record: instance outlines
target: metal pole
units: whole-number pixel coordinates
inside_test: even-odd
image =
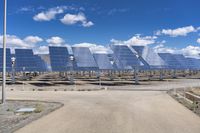
[[[6,83],[6,21],[7,7],[7,0],[4,0],[4,14],[3,29],[3,69],[2,82],[3,80],[2,87],[2,103],[3,105],[6,101],[5,91]]]
[[[139,84],[138,73],[138,68],[136,67],[135,66],[134,71],[135,83],[136,85]]]

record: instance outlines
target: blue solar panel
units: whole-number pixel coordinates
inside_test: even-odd
[[[178,61],[180,65],[180,69],[188,69],[188,66],[186,58],[181,54],[173,54],[174,58]]]
[[[62,72],[65,71],[70,70],[70,62],[69,57],[70,57],[67,47],[51,47],[53,46],[49,47],[49,51],[50,57],[51,67],[52,71]]]
[[[41,56],[35,55],[36,66],[36,70],[39,72],[43,72],[47,71],[47,66],[44,60],[41,59],[43,58],[39,57]]]
[[[98,70],[98,68],[97,63],[96,63],[94,58],[89,48],[87,47],[72,47],[73,52],[75,59],[75,64],[74,69],[77,70],[89,71],[90,70]]]
[[[158,55],[164,60],[167,65],[167,68],[170,69],[182,69],[182,65],[180,63],[173,55],[174,54],[166,53],[159,53]]]
[[[192,70],[200,70],[200,60],[199,59],[191,58],[186,58],[187,64],[189,69]]]
[[[31,49],[15,49],[15,53],[16,61],[15,70],[19,72],[22,71],[26,71],[33,72],[37,70],[37,67],[34,55],[33,54],[33,50]]]
[[[114,54],[108,54],[109,61],[110,61],[114,70],[115,70],[119,69],[117,67],[116,61],[114,59]]]
[[[6,71],[10,72],[12,69],[11,55],[11,52],[9,48],[7,48],[6,51]],[[0,72],[4,71],[3,70],[3,48],[0,48]]]
[[[138,53],[140,61],[142,61],[142,62],[145,66],[146,67],[152,69],[157,69],[164,68],[166,66],[165,63],[158,54],[153,51],[154,50],[146,46],[132,46],[133,49]]]
[[[112,65],[110,60],[109,59],[108,54],[96,53],[97,54],[93,54],[96,62],[100,70],[113,70],[113,65]]]
[[[123,70],[123,69],[127,69],[131,70],[135,67],[141,66],[141,63],[137,57],[137,55],[136,51],[133,51],[135,50],[129,48],[128,46],[124,45],[112,45],[111,48],[113,50],[114,54],[113,53],[114,60],[117,66],[117,68]]]

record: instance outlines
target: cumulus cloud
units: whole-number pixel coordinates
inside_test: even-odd
[[[43,11],[34,16],[33,19],[36,21],[49,21],[53,19],[55,19],[56,15],[59,14],[64,13],[64,9],[65,10],[68,8],[65,6],[59,6],[57,7],[51,8],[46,11]]]
[[[176,49],[174,48],[165,47],[163,44],[160,44],[156,46],[152,49],[157,53],[175,53]]]
[[[131,38],[130,39],[125,41],[112,39],[111,41],[113,44],[122,45],[130,45],[141,46],[145,46],[150,44],[154,44],[156,41],[157,37],[155,36],[147,36],[141,37],[141,35],[137,34],[139,35],[136,35]]]
[[[37,43],[39,43],[43,41],[43,39],[37,36],[28,36],[23,39],[15,35],[7,35],[7,41],[6,39],[7,45],[7,47],[12,49],[11,50],[13,53],[14,51],[14,49],[19,49],[17,48],[22,49],[20,48],[25,49],[33,49],[35,48]],[[3,37],[4,36],[0,35],[0,42],[1,46],[3,42]]]
[[[73,45],[73,47],[87,47],[91,49],[89,50],[93,53],[106,53],[104,54],[112,53],[112,50],[109,48],[102,45],[92,44],[94,43],[81,43]]]
[[[43,41],[43,39],[37,36],[27,36],[24,40],[25,42],[35,44]]]
[[[51,46],[60,46],[64,44],[65,40],[60,37],[56,36],[52,37],[46,40],[47,43]]]
[[[76,8],[78,7],[68,6],[56,6],[58,7],[49,8],[48,10],[44,11],[43,11],[39,13],[34,16],[33,15],[33,20],[38,21],[50,21],[54,19],[55,19],[58,14],[62,14],[66,11],[68,10],[73,11],[84,11],[84,8],[82,7]]]
[[[63,24],[68,25],[73,25],[78,23],[82,23],[80,24],[84,27],[90,27],[94,25],[95,24],[91,21],[88,21],[85,15],[83,14],[85,13],[71,14],[67,13],[69,14],[65,14],[65,16],[61,19],[60,20]]]
[[[168,35],[172,37],[183,36],[187,36],[189,33],[196,32],[200,29],[199,28],[195,28],[192,26],[185,26],[187,27],[183,27],[175,29],[163,29],[156,32],[156,35]]]
[[[40,46],[34,49],[34,53],[37,54],[48,54],[49,52],[49,47],[45,45],[46,46]]]
[[[162,44],[161,44],[159,45],[158,45],[153,48],[155,52],[160,53],[167,53],[178,54],[182,54],[187,57],[198,58],[200,58],[199,53],[200,55],[200,47],[196,46],[194,46],[190,45],[186,47],[181,49],[166,47]]]
[[[185,48],[181,49],[181,51],[180,52],[186,56],[188,57],[192,57],[196,58],[199,57],[200,53],[200,47],[196,46],[188,45],[190,46],[188,46]]]
[[[15,47],[13,48],[32,48],[33,46],[31,43],[30,45],[22,39],[14,35],[7,35],[7,41],[6,39],[7,43],[7,47],[11,48]],[[0,39],[0,40],[1,45],[3,41],[3,37],[1,34]]]
[[[200,38],[198,38],[197,40],[197,44],[198,42],[200,45]]]

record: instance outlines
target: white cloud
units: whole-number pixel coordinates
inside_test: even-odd
[[[200,45],[200,38],[198,38],[197,40],[197,44],[198,42]]]
[[[27,43],[22,39],[14,35],[7,35],[7,41],[6,39],[7,45],[7,47],[12,48],[10,47],[21,48],[30,48],[34,46],[32,45],[30,45]],[[1,34],[0,39],[0,40],[1,45],[3,41],[3,37]]]
[[[37,21],[50,21],[54,19],[55,19],[58,14],[62,14],[66,12],[65,11],[69,10],[70,11],[82,11],[86,10],[82,7],[66,6],[56,6],[58,7],[49,8],[48,10],[44,11],[43,11],[39,13],[34,16],[33,17],[34,20]],[[23,9],[26,10],[26,8]]]
[[[23,12],[32,12],[36,10],[31,6],[26,6],[28,7],[22,7],[16,11],[18,12],[16,13]]]
[[[160,53],[167,53],[178,54],[182,54],[187,57],[198,58],[200,58],[199,53],[200,55],[200,47],[196,46],[194,46],[190,45],[186,47],[181,49],[173,48],[166,47],[162,44],[158,45],[153,48],[155,52]]]
[[[183,36],[187,36],[187,34],[194,32],[196,32],[200,29],[198,28],[195,29],[193,26],[185,26],[187,27],[183,27],[175,29],[163,29],[156,32],[156,35],[168,35],[172,37]]]
[[[55,36],[53,37],[52,37],[46,40],[47,43],[49,43],[49,46],[59,46],[64,45],[62,44],[66,41],[60,37],[56,36]]]
[[[175,53],[176,49],[174,48],[165,47],[163,44],[160,44],[158,45],[153,48],[156,53]]]
[[[25,42],[35,44],[43,41],[43,39],[37,36],[27,36],[24,40]]]
[[[64,24],[67,25],[73,25],[78,23],[82,23],[80,24],[84,27],[89,27],[94,25],[94,23],[90,21],[87,21],[87,19],[83,13],[73,14],[68,14],[70,13],[66,14],[65,15],[62,19],[59,20]]]
[[[133,36],[133,37],[126,41],[124,41],[112,39],[111,42],[118,45],[130,45],[141,46],[145,46],[150,44],[154,44],[157,38],[156,36],[148,36],[140,37],[142,36],[138,34],[138,35]]]
[[[36,21],[49,21],[53,19],[55,19],[56,15],[59,14],[64,13],[64,10],[67,8],[64,6],[60,6],[52,8],[51,7],[48,11],[44,11],[39,13],[32,18]]]
[[[37,43],[41,42],[43,39],[37,36],[28,36],[23,39],[22,39],[19,37],[15,35],[7,35],[7,41],[6,39],[7,46],[9,49],[10,47],[13,54],[15,48],[16,49],[33,49],[35,48]],[[0,35],[0,42],[1,46],[3,42],[3,37],[4,36]]]
[[[40,46],[36,48],[35,47],[34,52],[36,54],[48,54],[49,52],[49,47],[47,46]]]
[[[200,51],[200,47],[196,46],[188,45],[190,46],[188,46],[185,48],[181,49],[181,51],[180,52],[186,56],[189,57],[195,57],[195,58],[199,57]]]
[[[112,53],[112,50],[109,48],[102,45],[100,45],[89,43],[79,43],[81,44],[76,44],[72,46],[75,47],[87,47],[91,49],[89,50],[93,53]]]
[[[82,25],[84,27],[90,27],[94,25],[95,24],[91,21],[87,22],[83,22]]]

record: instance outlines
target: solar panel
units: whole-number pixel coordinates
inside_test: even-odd
[[[37,68],[35,58],[33,54],[33,50],[31,49],[15,49],[16,65],[16,71],[20,72],[21,71],[27,71],[32,72],[37,70]]]
[[[9,48],[6,48],[6,71],[9,72],[12,70],[12,66],[11,57],[11,52]],[[3,48],[0,48],[0,72],[4,71],[3,70]]]
[[[75,60],[75,64],[74,69],[77,70],[89,71],[94,70],[98,70],[98,68],[97,63],[96,63],[94,58],[89,48],[87,47],[72,47],[72,49],[74,56]]]
[[[158,53],[159,56],[164,60],[167,65],[168,66],[165,68],[171,69],[181,69],[182,68],[180,63],[179,62],[173,55],[174,54],[168,53]]]
[[[118,69],[125,70],[123,69],[127,70],[131,70],[135,67],[141,66],[142,64],[137,57],[137,55],[136,51],[133,51],[135,50],[129,48],[128,46],[124,45],[112,45],[111,48],[113,50],[114,54],[113,53],[114,60],[116,64]]]
[[[113,54],[109,53],[108,56],[109,60],[111,63],[114,70],[115,70],[119,69],[117,68],[116,61],[114,59],[114,54],[112,53]]]
[[[93,55],[98,66],[100,70],[112,70],[113,69],[113,65],[112,65],[110,60],[109,59],[108,54],[96,53],[97,54],[93,54]]]
[[[43,58],[39,57],[41,56],[35,55],[36,67],[36,71],[40,72],[44,72],[47,71],[47,66],[44,60],[41,59]]]
[[[153,51],[154,50],[146,46],[132,46],[133,49],[138,53],[140,61],[142,61],[142,63],[146,66],[144,67],[152,69],[156,69],[159,68],[157,69],[163,68],[165,67],[165,63],[158,54]]]
[[[49,49],[50,59],[51,67],[52,71],[62,72],[65,71],[70,70],[70,62],[69,57],[70,57],[67,47],[56,47],[50,46]]]
[[[174,58],[178,61],[180,65],[180,69],[188,69],[188,66],[186,58],[181,54],[173,54]]]
[[[187,64],[189,69],[192,70],[200,70],[200,60],[199,59],[191,58],[186,58]]]

